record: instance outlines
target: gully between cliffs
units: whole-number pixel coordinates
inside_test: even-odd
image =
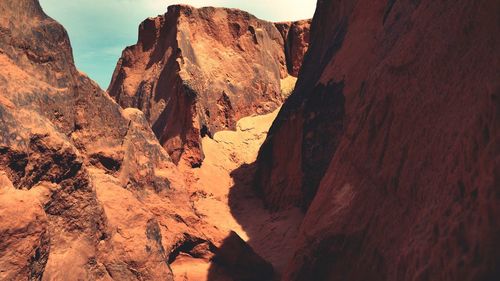
[[[255,161],[260,147],[266,136],[268,130],[278,111],[276,111],[266,115],[246,117],[237,122],[236,131],[225,131],[217,132],[212,138],[206,137],[202,139],[205,155],[205,159],[201,167],[193,169],[186,163],[181,163],[180,168],[185,174],[187,179],[193,207],[196,213],[217,228],[227,232],[234,231],[237,238],[230,234],[222,243],[221,249],[227,244],[227,250],[221,250],[227,257],[221,264],[225,264],[229,259],[230,264],[221,268],[216,254],[214,261],[209,267],[208,280],[220,280],[223,271],[225,275],[233,276],[234,280],[269,280],[274,277],[278,278],[286,265],[286,261],[291,258],[293,241],[296,237],[303,214],[300,209],[294,207],[274,213],[265,207],[262,200],[256,196],[253,179],[255,172]],[[182,276],[190,280],[196,280],[203,262],[191,256],[173,263],[172,268],[175,276]],[[234,245],[234,239],[244,239],[260,258],[251,258]],[[241,241],[238,245],[244,245]]]
[[[231,280],[425,281],[429,280],[500,281],[500,89],[498,71],[500,67],[500,16],[497,0],[413,1],[377,0],[320,0],[313,21],[269,23],[240,10],[208,7],[198,9],[183,5],[170,6],[166,14],[141,23],[138,43],[124,50],[107,93],[75,68],[69,39],[63,27],[45,14],[37,0],[1,0],[0,9],[0,280]]]
[[[192,210],[198,217],[219,231],[204,231],[207,240],[212,241],[217,249],[214,257],[197,253],[199,246],[190,238],[170,260],[175,279],[203,280],[210,270],[209,280],[231,276],[236,280],[262,280],[279,277],[292,253],[292,247],[303,213],[294,206],[279,212],[271,212],[256,195],[253,181],[256,169],[255,163],[261,145],[281,106],[293,90],[302,61],[309,45],[310,20],[276,23],[265,22],[241,10],[208,7],[199,9],[184,5],[170,6],[166,14],[148,19],[140,25],[138,43],[126,48],[116,67],[108,92],[122,107],[134,107],[143,111],[158,139],[184,176]],[[227,237],[219,237],[219,232],[225,233]],[[240,260],[234,265],[233,259]]]

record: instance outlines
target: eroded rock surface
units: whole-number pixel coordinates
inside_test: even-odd
[[[296,205],[307,211],[300,232],[294,255],[285,272],[284,280],[494,280],[499,278],[500,246],[498,240],[500,232],[500,176],[500,137],[499,132],[500,114],[498,70],[499,66],[499,17],[497,1],[358,1],[320,0],[311,28],[311,44],[302,68],[296,90],[284,105],[272,127],[259,155],[257,184],[261,193],[270,208],[283,209]]]
[[[301,57],[305,51],[301,48],[305,43],[296,42],[308,37],[295,30],[305,30],[309,22],[305,21],[298,25],[292,25],[290,34],[301,34],[289,40],[282,35],[273,23],[260,20],[245,12],[233,9],[213,8],[202,8],[198,9],[188,6],[178,5],[169,7],[168,12],[164,15],[148,19],[140,25],[138,43],[125,49],[118,63],[108,90],[110,94],[121,106],[138,108],[144,112],[160,142],[177,164],[182,157],[193,166],[200,166],[204,157],[201,140],[204,135],[212,136],[217,132],[223,130],[234,130],[237,121],[243,117],[272,112],[282,104],[284,98],[281,94],[280,80],[288,77],[285,43],[291,42],[293,57],[289,59],[294,64],[290,69],[300,68]]]
[[[320,0],[309,36],[308,21],[272,24],[237,10],[172,6],[166,15],[144,21],[140,28],[138,44],[125,50],[110,85],[111,98],[74,66],[69,40],[63,27],[45,15],[36,0],[5,0],[0,3],[0,280],[379,280],[498,280],[500,255],[499,148],[499,16],[496,1],[361,1]],[[298,85],[271,128],[256,163],[254,158],[274,115],[251,116],[276,110],[294,86],[299,72]],[[254,183],[269,209],[251,191]],[[300,58],[309,47],[303,67]]]
[[[304,58],[309,46],[310,40],[310,30],[311,20],[300,20],[302,21],[290,22],[283,22],[275,24],[278,29],[284,38],[285,50],[286,63],[288,71],[291,75],[297,77],[301,68]]]
[[[184,178],[157,139],[143,113],[136,109],[123,109],[93,82],[75,68],[70,44],[65,29],[45,14],[36,0],[5,0],[0,3],[0,280],[174,280],[170,264],[174,262],[181,247],[189,239],[216,246],[196,249],[197,255],[212,256],[229,232],[220,231],[195,213]]]

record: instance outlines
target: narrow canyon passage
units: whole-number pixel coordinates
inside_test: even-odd
[[[498,74],[500,53],[498,1],[368,1],[319,1],[313,20],[272,23],[237,9],[173,5],[161,16],[146,19],[140,26],[137,44],[124,48],[107,92],[75,67],[69,36],[64,27],[44,13],[38,0],[1,0],[0,5],[0,280],[68,280],[111,281],[115,280],[218,281],[355,281],[500,280],[500,88]]]
[[[277,212],[272,212],[265,208],[261,199],[256,196],[253,185],[253,178],[255,171],[255,162],[259,149],[265,138],[268,130],[280,109],[266,115],[245,117],[238,121],[236,131],[222,131],[215,134],[212,139],[207,136],[202,139],[205,156],[205,160],[200,168],[193,169],[186,163],[181,163],[180,166],[188,184],[194,210],[197,215],[224,232],[234,231],[253,248],[256,253],[272,264],[277,275],[283,270],[289,257],[292,253],[292,241],[296,236],[300,222],[304,216],[297,207]],[[210,265],[208,260],[198,259],[186,254],[181,254],[171,266],[176,280],[209,280],[210,276],[208,272]]]
[[[292,247],[303,214],[297,209],[287,209],[277,213],[269,212],[254,193],[253,176],[258,152],[279,109],[293,89],[297,79],[294,75],[308,46],[310,20],[294,22],[274,23],[261,20],[241,10],[221,8],[196,8],[185,5],[170,6],[164,15],[147,19],[140,25],[138,43],[123,50],[107,92],[75,68],[70,42],[64,27],[45,14],[37,0],[9,1],[0,3],[0,111],[0,232],[0,280],[261,280],[278,279],[292,253]],[[12,209],[26,209],[26,216],[12,221]],[[11,233],[24,233],[29,227],[33,230],[20,236]],[[24,46],[36,46],[33,50]]]

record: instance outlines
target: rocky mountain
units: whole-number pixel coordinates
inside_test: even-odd
[[[183,5],[170,6],[165,15],[147,19],[140,25],[138,43],[125,49],[118,63],[108,90],[109,94],[123,107],[134,107],[143,111],[161,143],[177,164],[182,157],[193,167],[201,166],[204,156],[201,139],[205,135],[212,136],[217,132],[224,130],[234,130],[238,120],[249,115],[270,113],[279,107],[284,100],[281,89],[281,81],[289,76],[288,71],[296,76],[308,44],[308,20],[297,23],[277,24],[282,32],[272,23],[261,20],[241,10],[208,7],[199,9]]]
[[[208,264],[216,256],[218,262],[211,267],[220,269],[212,274],[218,278],[229,278],[236,275],[253,276],[262,268],[261,276],[268,277],[273,274],[272,267],[252,250],[237,234],[217,228],[198,214],[193,206],[193,195],[189,193],[184,176],[177,168],[154,134],[145,115],[137,109],[123,109],[91,80],[75,68],[70,43],[65,29],[43,12],[37,0],[3,0],[0,4],[0,280],[174,280],[171,265],[184,255],[191,255]],[[224,253],[230,253],[241,264],[236,264]],[[228,273],[227,267],[236,270]]]
[[[285,103],[271,129],[258,157],[257,188],[269,208],[280,210],[297,205],[306,212],[293,257],[285,270],[283,280],[495,280],[499,278],[500,250],[499,196],[500,186],[500,118],[499,51],[500,15],[497,1],[365,1],[321,0],[318,5],[311,28],[311,44],[302,67],[295,91]]]

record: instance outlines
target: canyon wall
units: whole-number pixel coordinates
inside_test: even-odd
[[[267,23],[239,10],[172,5],[165,15],[148,19],[140,25],[138,43],[123,52],[107,94],[74,66],[70,42],[63,27],[43,13],[37,0],[5,0],[0,3],[0,280],[251,280],[425,280],[499,280],[500,248],[500,161],[499,6],[494,0],[418,1],[320,0],[309,31],[310,21]],[[270,113],[285,101],[254,163],[255,152],[266,133],[268,121],[275,115],[242,118],[249,115]],[[286,100],[282,88],[298,74],[299,80],[293,94]],[[204,161],[202,143],[207,146],[207,158],[201,170],[175,166],[182,159],[196,168]],[[255,168],[255,187],[269,210],[251,193]]]
[[[270,271],[270,266],[253,253],[245,243],[232,236],[237,243],[232,245],[222,245],[230,233],[219,230],[198,216],[193,208],[184,178],[156,138],[144,114],[136,109],[123,109],[91,80],[75,68],[69,39],[64,28],[45,14],[36,0],[6,0],[0,2],[0,280],[174,280],[170,265],[182,254],[191,254],[208,263],[213,255],[223,246],[223,252],[239,250],[233,247],[243,247],[246,254],[253,254],[252,260]],[[222,267],[227,263],[224,258],[219,258]],[[237,274],[246,274],[243,268]]]
[[[319,0],[311,29],[311,44],[300,73],[295,91],[283,106],[268,135],[257,160],[258,172],[256,184],[268,207],[274,209],[285,209],[291,206],[301,206],[306,212],[293,258],[286,269],[284,280],[495,280],[499,278],[500,248],[500,220],[500,120],[499,51],[500,16],[498,1],[369,1]]]
[[[108,90],[111,96],[123,107],[136,107],[144,112],[160,142],[166,149],[176,164],[182,158],[195,167],[201,165],[204,157],[201,141],[202,136],[212,136],[217,132],[223,130],[234,130],[237,121],[243,117],[269,113],[281,106],[283,99],[280,81],[288,76],[288,69],[298,70],[308,44],[300,40],[309,40],[304,34],[309,23],[304,21],[298,25],[290,23],[290,28],[296,36],[291,39],[281,34],[273,23],[260,20],[249,14],[240,10],[208,7],[198,9],[183,5],[170,6],[166,15],[148,19],[140,25],[138,43],[125,49],[118,63]],[[294,57],[290,59],[293,66],[287,67],[288,59],[285,55],[285,41]]]
[[[288,22],[282,22],[274,24],[282,35],[284,40],[284,46],[286,62],[287,69],[290,75],[297,77],[299,73],[305,54],[308,50],[310,39],[310,30],[311,20],[300,20],[302,21]]]

